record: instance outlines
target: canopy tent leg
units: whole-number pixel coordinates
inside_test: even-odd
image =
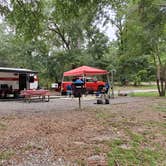
[[[83,74],[82,77],[84,83],[83,88],[83,95],[85,95],[85,97],[87,92],[86,91],[86,74]]]
[[[109,83],[109,88],[107,94],[110,98],[110,91],[111,85],[109,77],[109,73],[107,74],[106,74],[108,85]],[[114,94],[113,92],[112,94]],[[113,85],[112,84],[112,86],[113,86]],[[114,96],[113,97],[114,99]]]
[[[62,95],[62,84],[64,80],[64,75],[63,75],[61,83],[60,95]]]
[[[114,74],[115,70],[112,70],[111,73],[111,82],[112,86],[111,84],[112,93],[111,95],[113,99],[114,97]]]

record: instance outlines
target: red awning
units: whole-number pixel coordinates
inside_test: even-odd
[[[87,75],[85,76],[90,75],[88,76],[93,75],[101,75],[106,74],[109,72],[105,70],[104,70],[91,67],[87,66],[83,66],[79,67],[75,69],[65,72],[64,73],[63,75],[66,76],[78,76]]]

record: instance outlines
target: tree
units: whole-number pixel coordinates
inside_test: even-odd
[[[95,66],[101,67],[102,68],[106,68],[108,64],[106,62],[104,56],[105,58],[105,56],[108,52],[109,51],[108,46],[108,39],[105,35],[101,33],[97,30],[96,31],[95,35],[94,33],[90,33],[88,38],[89,40],[87,47],[87,50],[89,54],[92,58],[91,64]]]
[[[136,2],[137,7],[135,11],[134,9],[134,18],[132,18],[133,16],[129,16],[128,19],[128,24],[132,27],[136,26],[135,27],[136,32],[134,32],[130,29],[128,29],[128,35],[127,33],[128,39],[132,36],[131,40],[128,40],[130,47],[135,43],[136,47],[139,51],[141,56],[142,55],[150,55],[152,59],[153,58],[155,66],[156,66],[156,80],[159,93],[160,96],[165,96],[166,90],[166,69],[165,52],[166,48],[164,44],[165,43],[165,39],[166,31],[165,32],[166,22],[165,18],[166,16],[166,11],[164,5],[164,1],[148,0],[146,1],[140,0]]]
[[[9,42],[12,40],[13,40],[13,35],[9,28],[5,22],[4,22],[0,24],[0,66],[6,66],[6,67],[10,66],[10,65],[12,62],[9,55],[12,55],[15,50],[14,46]]]

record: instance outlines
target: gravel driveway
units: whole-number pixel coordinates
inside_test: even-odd
[[[53,98],[48,102],[44,102],[37,100],[35,100],[30,103],[25,102],[21,100],[17,101],[13,101],[9,100],[7,101],[1,100],[0,103],[0,115],[11,114],[20,114],[31,113],[29,114],[36,113],[46,113],[48,112],[69,110],[76,109],[79,107],[78,104],[78,99],[76,98],[64,98],[61,97],[57,98]],[[145,100],[143,98],[133,97],[116,97],[118,98],[110,99],[110,103],[109,105],[102,105],[105,107],[110,106],[110,104],[116,104],[121,103],[136,102]],[[81,104],[82,108],[89,107],[97,107],[100,105],[95,104],[96,102],[96,98],[93,96],[89,96],[81,99]]]

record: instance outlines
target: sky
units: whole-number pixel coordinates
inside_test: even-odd
[[[113,19],[114,21],[115,15],[115,14],[111,8],[107,7],[103,9],[103,12],[105,16],[102,15],[101,16],[99,20],[95,22],[95,23],[100,30],[102,32],[106,35],[107,35],[110,41],[116,40],[117,39],[116,34],[116,27],[112,24],[110,20]],[[103,27],[103,25],[106,19],[105,17],[106,15],[107,17],[107,25],[106,23]]]
[[[105,26],[104,27],[100,26],[99,27],[99,28],[101,31],[102,32],[106,35],[107,35],[110,41],[116,40],[117,39],[116,34],[116,30],[115,26],[111,25],[111,23],[110,23]]]

